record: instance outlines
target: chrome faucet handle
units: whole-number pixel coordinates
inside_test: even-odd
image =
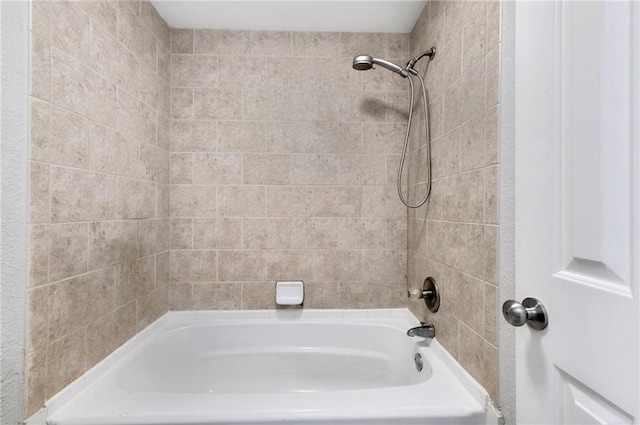
[[[410,299],[424,299],[426,304],[428,308],[432,313],[436,313],[439,309],[440,305],[440,298],[438,288],[436,283],[433,277],[427,277],[424,282],[422,290],[418,289],[413,289],[407,292]]]

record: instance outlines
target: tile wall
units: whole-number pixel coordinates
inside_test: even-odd
[[[435,325],[438,338],[452,355],[496,398],[497,359],[496,316],[496,262],[498,219],[497,215],[499,114],[500,1],[429,1],[411,34],[412,55],[436,45],[438,54],[426,72],[431,120],[433,188],[430,202],[420,209],[410,211],[408,218],[408,281],[410,288],[420,288],[426,276],[435,276],[442,292],[442,306],[438,314],[428,314],[423,301],[410,301],[409,306],[414,313]],[[410,163],[411,171],[408,175],[410,196],[415,203],[426,191],[426,169],[423,122],[417,121],[420,130],[412,140]],[[419,70],[424,73],[427,61],[423,59]]]
[[[499,2],[429,2],[411,34],[315,33],[169,29],[149,2],[100,1],[78,2],[32,1],[32,54],[28,329],[24,416],[34,413],[45,401],[168,309],[274,309],[274,281],[286,279],[305,280],[307,308],[366,308],[407,306],[406,287],[418,287],[426,275],[434,275],[443,289],[443,307],[438,315],[427,315],[421,302],[410,302],[413,312],[435,324],[442,344],[495,396],[496,367],[495,302],[498,109]],[[350,68],[353,55],[368,54],[404,63],[410,54],[437,45],[439,55],[427,71],[433,142],[433,197],[428,206],[408,213],[396,195],[396,174],[406,123],[407,81],[384,69],[358,73]],[[405,181],[414,202],[424,188],[425,165],[417,131],[413,139]]]
[[[32,40],[31,112],[28,304],[24,416],[32,414],[49,398],[167,310],[169,287],[169,166],[170,30],[149,2],[81,1],[36,1],[32,2],[31,36]]]
[[[299,279],[305,282],[305,308],[346,308],[397,307],[406,305],[406,209],[398,202],[395,190],[395,177],[405,120],[406,81],[384,70],[358,72],[351,69],[352,57],[360,53],[405,60],[409,53],[409,34],[313,33],[171,29],[171,196],[170,309],[273,309],[275,280]]]

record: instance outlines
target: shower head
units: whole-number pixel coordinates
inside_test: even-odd
[[[381,66],[398,74],[405,78],[408,76],[407,71],[402,68],[396,64],[386,60],[382,59],[374,58],[370,56],[366,55],[359,55],[354,58],[352,67],[356,70],[361,71],[372,69],[374,64]]]
[[[368,70],[373,68],[373,59],[371,56],[365,55],[359,55],[361,56],[356,56],[353,60],[353,68],[356,70],[361,71]]]

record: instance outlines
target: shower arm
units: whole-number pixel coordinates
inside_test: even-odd
[[[436,54],[436,49],[437,48],[433,47],[429,49],[420,53],[410,60],[407,63],[405,70],[413,70],[414,67],[419,60],[427,56],[431,59],[432,61]]]

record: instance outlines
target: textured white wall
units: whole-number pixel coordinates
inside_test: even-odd
[[[498,263],[499,282],[498,311],[501,311],[501,304],[508,299],[515,299],[515,111],[514,107],[515,99],[515,2],[506,1],[502,3],[501,99],[500,159],[499,192],[500,204],[499,208],[500,224]],[[516,363],[515,352],[515,329],[504,320],[499,312],[498,327],[499,352],[498,357],[498,386],[500,406],[507,424],[516,424],[515,367]]]
[[[0,291],[0,423],[8,425],[18,424],[21,418],[23,375],[24,329],[26,274],[27,161],[28,133],[28,57],[29,53],[28,26],[29,3],[24,1],[0,1],[2,82],[1,107],[0,190],[1,224],[0,247],[0,272],[1,276]]]

